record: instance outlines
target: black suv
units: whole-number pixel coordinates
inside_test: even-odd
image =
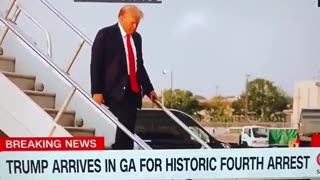
[[[202,148],[202,145],[173,120],[163,111],[160,109],[142,109],[138,111],[137,117],[136,128],[135,133],[141,138],[153,149],[198,149]],[[216,139],[209,134],[200,124],[195,121],[192,117],[185,113],[177,110],[169,110],[178,118],[196,134],[205,142],[213,148],[231,148],[230,144],[222,142]]]

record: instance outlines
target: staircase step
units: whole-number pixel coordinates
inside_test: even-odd
[[[27,95],[37,103],[40,107],[45,108],[55,109],[55,97],[56,95],[52,93],[47,93],[35,91],[25,90],[23,90]]]
[[[69,126],[74,127],[75,125],[75,116],[76,112],[74,111],[64,111],[64,113],[63,114],[58,122],[59,125],[64,126]],[[42,108],[53,118],[55,118],[59,111],[60,110],[54,109],[46,108]]]
[[[76,127],[64,127],[72,136],[77,137],[91,137],[95,136],[95,130],[94,128],[90,128]]]
[[[0,71],[13,72],[15,72],[15,57],[4,56],[0,56]]]
[[[6,134],[0,129],[0,138],[7,138],[10,137]]]
[[[22,90],[34,90],[35,88],[35,86],[36,76],[28,75],[22,75],[10,72],[3,72],[3,74]]]

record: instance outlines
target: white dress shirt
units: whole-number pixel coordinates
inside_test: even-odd
[[[118,23],[122,37],[124,44],[125,51],[126,53],[127,69],[129,75],[130,75],[129,64],[129,59],[128,55],[127,42],[126,38],[127,34],[126,33],[122,27],[120,23]],[[137,54],[134,42],[132,36],[130,38],[132,48],[134,53],[135,65],[135,69],[137,72],[137,58],[136,54]]]

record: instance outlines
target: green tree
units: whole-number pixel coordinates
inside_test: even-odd
[[[208,114],[211,116],[212,120],[212,121],[227,122],[232,121],[232,110],[231,106],[232,104],[225,98],[221,96],[216,96],[211,99],[209,103],[204,105],[203,107],[207,110]]]
[[[281,112],[286,109],[289,103],[288,98],[283,90],[276,86],[271,81],[259,78],[249,82],[248,87],[248,112],[253,113],[258,117],[264,119],[268,119],[277,112]],[[233,102],[232,106],[235,114],[242,115],[244,114],[244,110],[245,104],[246,93],[244,92],[237,101]]]
[[[190,115],[194,115],[194,113],[200,109],[200,107],[196,98],[193,94],[192,92],[178,89],[177,89],[172,92],[171,90],[165,90],[164,93],[164,104],[167,108],[171,108],[180,110]]]

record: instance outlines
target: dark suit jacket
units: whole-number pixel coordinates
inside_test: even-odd
[[[125,93],[129,88],[129,78],[128,74],[127,65],[126,54],[124,45],[119,26],[117,24],[104,28],[99,31],[96,36],[92,47],[91,64],[90,71],[91,69],[91,94],[103,94],[106,102],[110,101],[119,102],[123,102],[125,97]],[[141,100],[144,95],[149,95],[154,89],[146,70],[144,66],[142,55],[142,39],[139,33],[134,33],[132,36],[136,49],[137,63],[137,78],[140,89],[139,97],[137,104],[138,108],[142,107],[141,106]]]

